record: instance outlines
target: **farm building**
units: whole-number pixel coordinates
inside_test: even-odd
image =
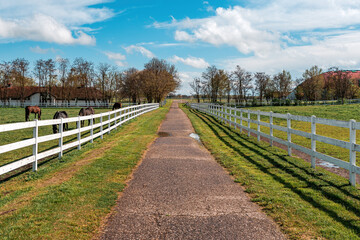
[[[360,70],[341,70],[339,71],[329,71],[321,74],[311,79],[306,80],[299,85],[288,95],[287,99],[293,100],[298,99],[304,99],[313,101],[316,100],[329,100],[336,99],[336,92],[342,85],[339,86],[340,83],[336,83],[334,80],[335,77],[339,78],[350,80],[349,83],[348,90],[346,91],[345,98],[358,98],[360,94]]]
[[[23,87],[15,87],[10,85],[7,87],[0,88],[0,100],[1,98],[0,106],[27,106],[31,105],[48,106],[53,106],[62,105],[73,106],[106,105],[110,102],[107,98],[104,102],[103,94],[99,90],[95,88],[75,87],[52,87],[51,89],[44,87],[29,86]]]

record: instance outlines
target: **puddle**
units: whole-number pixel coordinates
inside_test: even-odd
[[[195,133],[192,133],[188,135],[190,136],[190,137],[198,141],[199,142],[201,142],[200,139],[199,135]]]
[[[323,161],[319,161],[321,162],[317,164],[319,165],[330,168],[339,168],[339,166],[333,164],[328,162]]]
[[[158,132],[158,136],[161,137],[169,137],[170,135],[170,133],[166,132]]]

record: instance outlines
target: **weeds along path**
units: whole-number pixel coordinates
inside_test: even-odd
[[[266,143],[259,143],[255,138],[246,136],[222,124],[212,117],[188,108],[183,108],[190,118],[196,131],[200,136],[204,145],[215,157],[217,161],[227,169],[237,182],[244,186],[254,202],[258,203],[281,227],[284,232],[292,239],[314,239],[318,238],[335,239],[360,239],[360,190],[350,186],[346,179],[321,169],[313,170],[310,164],[301,159],[287,156],[287,152],[275,147],[271,147]]]
[[[109,135],[104,135],[104,140],[97,140],[92,144],[88,143],[79,151],[74,151],[66,154],[62,160],[55,159],[42,165],[36,173],[30,171],[0,183],[0,239],[91,239],[97,232],[103,219],[113,206],[119,193],[125,186],[127,180],[149,144],[155,139],[158,128],[169,108],[169,106],[145,114],[121,127]]]
[[[129,186],[119,199],[114,212],[110,217],[102,235],[100,239],[286,239],[274,222],[263,213],[256,204],[252,203],[239,185],[234,182],[221,166],[217,163],[206,149],[188,135],[194,131],[189,120],[182,110],[178,108],[178,104],[174,102],[159,130],[159,138],[151,145],[142,162],[135,172]]]

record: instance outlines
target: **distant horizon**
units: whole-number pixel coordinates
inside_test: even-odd
[[[339,1],[323,0],[315,1],[305,0],[293,2],[278,0],[265,1],[261,0],[246,1],[240,0],[210,1],[154,1],[150,3],[144,0],[134,1],[95,0],[89,1],[66,0],[65,2],[47,1],[32,2],[23,0],[15,0],[0,4],[0,61],[10,61],[20,57],[30,61],[32,69],[36,59],[67,58],[72,61],[78,56],[98,64],[102,62],[117,66],[121,71],[132,66],[140,70],[153,56],[176,65],[182,84],[177,93],[190,95],[191,91],[189,84],[195,77],[200,77],[207,67],[212,65],[230,72],[238,65],[250,72],[263,72],[273,75],[283,70],[289,71],[294,79],[300,77],[305,70],[317,65],[325,71],[334,65],[342,69],[360,69],[360,5],[350,0]]]

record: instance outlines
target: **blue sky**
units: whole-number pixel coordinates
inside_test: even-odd
[[[118,66],[121,71],[131,66],[140,69],[153,57],[164,59],[176,65],[183,83],[178,93],[190,94],[189,82],[195,77],[200,76],[207,66],[214,65],[230,72],[238,65],[251,72],[262,71],[272,75],[284,69],[290,71],[294,79],[301,76],[302,72],[313,65],[318,65],[324,69],[335,66],[345,69],[359,69],[360,57],[360,6],[356,0],[301,0],[297,1],[279,0],[262,0],[244,1],[240,0],[176,1],[155,0],[151,1],[121,0],[116,1],[94,0],[40,0],[34,1],[22,0],[0,1],[0,61],[9,61],[19,57],[24,57],[33,63],[36,59],[59,58],[67,58],[71,61],[77,57],[82,57],[95,63],[105,62]]]

